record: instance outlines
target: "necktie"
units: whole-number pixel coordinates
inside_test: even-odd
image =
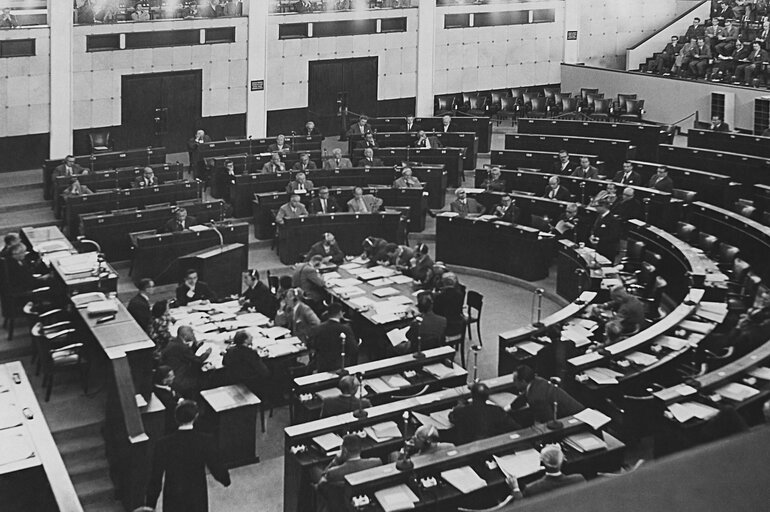
[[[340,161],[338,158],[336,161],[336,166],[339,167],[340,165]]]
[[[623,178],[622,183],[626,184],[629,182],[630,178],[630,173],[626,173]]]
[[[326,199],[321,199],[322,213],[326,213],[327,212]]]

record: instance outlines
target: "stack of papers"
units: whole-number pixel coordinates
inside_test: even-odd
[[[686,330],[696,332],[702,334],[707,334],[713,330],[714,326],[711,322],[700,322],[692,320],[684,320],[677,326]]]
[[[605,442],[592,433],[580,433],[568,437],[563,441],[569,446],[582,453],[601,449],[606,449],[607,447]]]
[[[371,439],[377,443],[383,442],[388,440],[401,438],[402,434],[397,425],[394,421],[390,421],[366,427],[363,429]]]
[[[35,455],[34,447],[24,426],[14,428],[0,430],[0,444],[3,448],[0,452],[0,466],[27,459]]]
[[[312,440],[324,453],[328,453],[336,450],[341,447],[342,443],[342,438],[338,435],[334,433],[330,433],[322,435],[313,438]]]
[[[375,301],[374,301],[368,297],[356,297],[349,300],[350,304],[356,308],[362,310],[367,309],[375,304]]]
[[[672,351],[677,351],[681,350],[689,345],[688,340],[676,337],[670,336],[661,336],[656,340],[654,344],[661,347],[666,348]]]
[[[525,341],[516,345],[515,347],[517,350],[521,350],[530,354],[534,356],[538,354],[538,352],[544,348],[544,345],[531,341]]]
[[[222,352],[219,348],[212,344],[207,342],[203,342],[200,346],[195,354],[198,358],[205,352],[210,349],[211,351],[204,364],[210,365],[215,368],[222,368],[223,356]]]
[[[696,310],[695,314],[700,317],[706,320],[720,323],[726,318],[728,304],[721,302],[700,302]]]
[[[118,312],[118,306],[115,300],[109,299],[104,300],[91,302],[86,306],[86,310],[89,315],[96,316],[94,315],[113,314]]]
[[[104,301],[108,298],[101,292],[91,292],[89,293],[79,294],[71,297],[71,301],[72,301],[76,308],[80,308],[84,307],[90,303]]]
[[[574,415],[574,417],[585,423],[590,425],[594,430],[597,430],[611,421],[610,417],[599,411],[591,408],[587,408]]]
[[[87,272],[90,272],[97,267],[97,253],[93,252],[78,254],[58,259],[60,271],[64,274],[69,275]]]
[[[443,379],[456,374],[456,369],[453,367],[448,367],[442,363],[434,363],[423,367],[424,371],[432,375],[438,379]]]
[[[395,275],[390,278],[394,284],[407,284],[412,282],[412,278],[408,276],[404,275]]]
[[[277,339],[287,335],[291,334],[290,330],[284,327],[276,326],[264,330],[263,332],[264,336],[269,337],[267,338]]]
[[[388,393],[392,392],[393,388],[385,382],[385,381],[378,377],[368,378],[363,380],[363,386],[371,389],[375,394]]]
[[[507,477],[520,478],[528,476],[539,472],[541,467],[540,459],[540,455],[538,451],[534,449],[528,449],[523,451],[512,454],[499,457],[494,455],[494,459],[500,469]]]
[[[394,284],[391,278],[379,278],[368,282],[371,286],[375,287],[379,287]]]
[[[406,341],[408,341],[406,335],[410,327],[409,326],[399,329],[394,329],[387,332],[387,336],[393,347],[394,347]]]
[[[395,512],[404,510],[415,509],[415,503],[421,501],[406,484],[401,484],[397,486],[380,490],[375,492],[375,497],[385,512]]]
[[[670,405],[668,409],[673,415],[678,422],[683,423],[691,419],[696,418],[703,420],[706,420],[716,415],[719,411],[715,408],[695,402],[685,402]]]
[[[348,278],[344,279],[338,278],[340,279],[330,279],[325,282],[331,286],[337,287],[341,288],[354,287],[361,283],[356,278]]]
[[[748,372],[749,375],[763,380],[770,380],[770,368],[764,367],[756,367]]]
[[[684,384],[679,384],[679,385],[669,388],[658,391],[654,393],[654,396],[663,401],[668,401],[675,398],[682,396],[682,397],[691,395],[696,393],[698,391],[696,389],[688,385]]]
[[[341,392],[337,387],[321,390],[316,392],[317,397],[322,400],[335,397],[341,395]]]
[[[580,325],[576,325],[572,323],[568,323],[563,330],[561,336],[563,338],[574,342],[576,347],[580,347],[591,343],[589,338],[593,335],[592,331],[587,329]]]
[[[464,466],[462,467],[442,472],[441,477],[451,485],[464,494],[466,494],[486,486],[486,481],[481,478],[470,466]]]
[[[625,356],[627,360],[637,365],[642,366],[649,366],[657,362],[658,360],[655,356],[641,352],[636,351],[629,354]]]
[[[344,299],[346,299],[360,295],[364,295],[366,293],[362,289],[356,286],[345,287],[335,288],[334,291],[336,293]]]
[[[510,405],[517,397],[515,394],[507,392],[502,392],[493,394],[489,397],[488,401],[502,408]]]
[[[387,375],[380,377],[383,381],[391,387],[396,389],[409,386],[412,384],[401,375],[395,374],[393,375]]]
[[[382,298],[397,295],[400,293],[397,289],[390,287],[384,287],[386,288],[381,288],[373,291],[373,295],[377,297]]]
[[[596,383],[601,385],[612,384],[618,384],[617,377],[622,377],[622,374],[610,369],[601,367],[587,369],[584,374]]]
[[[726,385],[716,390],[716,392],[723,397],[738,402],[743,401],[760,393],[758,389],[742,384],[733,382]]]

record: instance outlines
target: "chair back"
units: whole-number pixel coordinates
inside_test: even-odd
[[[754,220],[756,216],[757,210],[754,206],[743,206],[741,209],[738,213],[743,216],[748,218]]]
[[[534,97],[531,102],[533,112],[538,112],[543,113],[546,111],[547,103],[547,99],[543,97]]]
[[[533,214],[531,217],[531,221],[530,223],[533,228],[537,229],[542,232],[550,232],[551,226],[549,222],[542,216]]]
[[[744,280],[749,272],[751,267],[749,263],[740,258],[736,257],[732,264],[731,275],[731,280],[736,283],[743,283]]]
[[[516,98],[512,97],[501,97],[501,110],[509,112],[513,112],[515,108],[516,104]]]
[[[595,98],[593,103],[594,107],[594,115],[600,114],[609,115],[610,111],[611,101],[607,99],[599,98]]]
[[[643,241],[632,241],[627,244],[626,252],[626,256],[630,262],[641,262],[643,258],[646,247]]]
[[[540,94],[537,92],[526,92],[524,93],[523,94],[523,101],[525,104],[530,103],[535,99],[540,97]]]
[[[602,93],[591,93],[586,95],[586,103],[589,107],[593,107],[596,100],[599,99],[604,99],[604,94]]]
[[[580,91],[580,96],[582,100],[587,100],[588,93],[589,94],[597,94],[599,93],[599,89],[586,88],[581,88]]]
[[[517,100],[521,99],[523,94],[523,90],[518,88],[512,88],[511,87],[509,96]]]
[[[555,98],[556,94],[560,92],[560,88],[544,88],[543,91],[544,97],[551,101],[555,100]]]
[[[619,93],[617,96],[617,101],[619,105],[624,106],[626,105],[626,100],[636,100],[637,98],[637,94],[631,94]]]
[[[695,201],[697,196],[697,192],[692,190],[678,189],[674,188],[672,192],[672,197],[673,197],[682,201],[686,204],[689,204]]]
[[[719,253],[718,260],[720,264],[724,265],[731,266],[737,257],[740,251],[738,247],[729,244],[723,243],[719,245]]]
[[[469,309],[477,310],[480,315],[483,306],[483,295],[477,292],[472,290],[468,290],[466,296],[466,303]]]
[[[572,97],[572,93],[570,92],[556,92],[554,96],[554,103],[558,105],[562,105],[563,103],[563,99]]]
[[[487,100],[487,96],[471,96],[469,102],[469,106],[471,110],[483,110],[486,105]]]
[[[644,261],[653,265],[657,267],[661,266],[662,262],[662,258],[660,254],[656,252],[646,249],[644,253]]]
[[[640,100],[628,99],[625,103],[625,108],[626,114],[630,115],[639,116],[641,115],[641,111],[644,106],[644,100]]]
[[[694,245],[697,237],[697,228],[693,225],[685,222],[679,221],[676,227],[676,235],[679,239],[688,243],[689,244]]]
[[[703,251],[705,255],[709,256],[713,255],[716,249],[719,242],[716,236],[703,232],[698,233],[698,242],[697,246]]]
[[[453,108],[453,103],[454,97],[438,97],[437,100],[438,104],[437,109],[438,112],[451,111]]]
[[[462,101],[463,105],[469,105],[471,100],[471,98],[475,98],[479,95],[478,94],[474,92],[470,93],[463,92],[462,95]]]
[[[98,130],[93,132],[89,132],[89,139],[92,152],[97,151],[105,151],[111,149],[110,135],[110,131],[105,129],[106,130]]]
[[[572,113],[577,111],[578,102],[577,98],[570,97],[562,98],[562,113]]]
[[[502,98],[506,97],[507,92],[503,91],[491,91],[490,96],[491,100],[490,101],[491,105],[498,107],[500,107]]]

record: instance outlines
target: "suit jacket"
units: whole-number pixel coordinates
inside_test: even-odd
[[[198,225],[198,222],[196,218],[188,215],[185,220],[183,225],[180,224],[175,217],[168,220],[165,225],[165,231],[170,233],[174,232],[178,232],[186,230],[190,228],[190,226]]]
[[[326,211],[323,210],[321,198],[317,197],[311,200],[310,207],[310,214],[333,213],[339,212],[340,210],[339,206],[335,197],[330,195],[327,199],[326,207]]]
[[[299,161],[295,163],[292,167],[292,170],[306,171],[309,170],[314,170],[318,169],[314,161],[310,160],[309,160],[306,166],[303,167],[302,163]]]
[[[502,177],[497,179],[493,179],[490,177],[482,181],[481,188],[490,191],[504,192],[506,189],[506,182]]]
[[[343,263],[345,255],[344,254],[336,242],[327,247],[324,243],[324,241],[318,241],[312,245],[306,256],[306,261],[309,261],[312,256],[317,255],[324,257],[331,257],[331,262],[338,265]]]
[[[538,495],[563,487],[574,484],[586,482],[585,478],[580,474],[574,474],[568,475],[562,474],[558,476],[547,475],[525,486],[524,492],[527,497]]]
[[[555,386],[542,377],[536,376],[528,388],[526,392],[518,396],[511,404],[511,409],[516,410],[528,404],[535,422],[544,423],[553,419],[553,403],[557,402],[557,416],[560,418],[573,415],[585,409],[583,405],[572,397],[565,391],[561,388]]]
[[[258,312],[272,319],[274,318],[278,307],[278,302],[276,298],[265,284],[260,281],[253,287],[247,288],[241,295],[245,300],[243,307],[252,307]]]
[[[327,159],[324,161],[323,168],[332,170],[336,169],[347,168],[352,168],[353,166],[351,161],[349,158],[341,157],[339,163],[336,162],[336,159],[332,158]]]
[[[434,263],[431,257],[426,255],[418,261],[415,266],[409,269],[408,274],[411,277],[415,280],[423,284],[427,284],[432,276],[432,268]]]
[[[614,205],[611,211],[612,214],[617,216],[620,220],[625,221],[632,219],[641,219],[643,212],[641,203],[634,198],[629,199],[625,199],[618,202]]]
[[[491,437],[515,430],[519,427],[503,409],[495,405],[470,403],[455,407],[448,417],[454,426],[457,443],[462,444]]]
[[[199,143],[195,141],[195,136],[187,140],[187,146],[190,159],[190,165],[195,164],[202,160],[199,148]],[[211,142],[211,139],[209,135],[203,135],[203,144]]]
[[[191,297],[188,293],[189,289],[185,283],[176,288],[176,301],[179,306],[185,306],[190,302],[201,300],[206,300],[215,301],[217,297],[205,282],[199,280],[196,284]]]
[[[463,313],[463,305],[465,297],[465,289],[460,285],[439,288],[434,294],[434,312],[438,315],[445,318],[447,322],[446,332],[447,336],[453,336],[464,332],[465,322],[465,317]]]
[[[8,290],[13,293],[21,293],[30,292],[43,283],[34,275],[45,271],[41,264],[32,260],[29,254],[23,261],[19,262],[11,258],[6,259],[4,263],[7,269],[8,284]]]
[[[306,297],[315,302],[320,302],[324,297],[325,283],[318,270],[309,263],[301,263],[292,276],[292,286],[301,288],[304,292]]]
[[[570,158],[566,164],[562,164],[562,162],[558,159],[554,162],[553,167],[553,173],[561,175],[570,175],[574,166],[574,161]]]
[[[587,179],[597,179],[599,175],[598,169],[593,166],[589,166],[588,170],[584,171],[582,167],[578,166],[572,173],[571,176]]]
[[[143,176],[139,176],[133,183],[133,188],[140,188],[156,186],[159,184],[157,176],[155,176],[148,182]]]
[[[642,180],[640,175],[638,172],[634,171],[631,172],[628,178],[625,177],[625,172],[621,170],[616,173],[613,179],[614,182],[619,183],[626,185],[642,185]]]
[[[402,125],[399,126],[399,129],[404,132],[418,132],[420,128],[417,122],[413,122],[411,126],[408,126],[406,120],[404,120],[402,124]]]
[[[294,211],[288,202],[280,207],[276,215],[276,222],[279,224],[283,224],[285,218],[297,218],[309,215],[306,208],[301,202]]]
[[[172,388],[186,398],[193,398],[200,390],[202,382],[202,365],[206,358],[197,357],[194,351],[175,337],[166,345],[161,354],[161,359],[162,363],[169,366],[174,371],[175,377]]]
[[[230,384],[245,384],[253,393],[264,392],[264,388],[268,383],[270,373],[267,367],[255,350],[245,346],[239,345],[233,345],[227,349],[223,357],[222,363]]]
[[[357,364],[358,356],[358,339],[349,325],[335,320],[327,320],[318,326],[314,335],[307,345],[315,351],[315,358],[316,366],[319,372],[326,372],[339,370],[341,361],[341,345],[340,334],[345,334],[345,366],[348,367]]]
[[[287,184],[286,188],[286,192],[290,194],[294,193],[298,188],[300,184],[296,181],[292,181]],[[308,191],[313,190],[314,186],[312,181],[306,179],[304,186],[304,190]]]
[[[648,184],[648,188],[653,188],[660,191],[671,193],[673,190],[673,182],[669,176],[667,176],[660,178],[656,175],[650,179]]]
[[[164,434],[167,435],[172,433],[176,430],[177,426],[174,414],[175,412],[175,408],[181,398],[177,393],[172,390],[156,386],[154,386],[152,391],[165,408],[165,425]]]
[[[479,203],[473,198],[466,198],[466,202],[464,205],[458,198],[450,204],[450,211],[458,213],[462,216],[470,214],[483,214],[485,210],[484,206]]]
[[[501,220],[512,223],[520,223],[521,215],[521,209],[512,204],[511,206],[506,209],[501,205],[497,205],[494,211],[494,215],[498,217]],[[500,207],[500,210],[496,209]]]
[[[323,399],[321,417],[324,418],[343,414],[357,410],[359,407],[359,401],[357,397],[350,395],[340,395]],[[365,408],[371,407],[371,403],[367,398],[362,398],[360,407]]]
[[[362,129],[358,123],[353,123],[349,128],[347,132],[347,136],[358,135],[364,135],[368,133],[372,133],[371,126],[367,123]]]
[[[150,304],[149,300],[145,296],[138,292],[129,302],[127,308],[128,311],[140,326],[148,333],[152,318]]]
[[[275,164],[271,161],[265,163],[262,168],[261,173],[265,174],[281,172],[286,170],[285,164],[282,162],[278,164]]]
[[[545,189],[542,197],[564,201],[569,201],[571,197],[571,193],[563,185],[559,185],[555,192],[547,185]]]
[[[419,323],[419,328],[417,322],[413,322],[406,335],[411,345],[411,351],[417,351],[417,340],[419,335],[421,351],[427,350],[440,347],[446,345],[446,338],[447,320],[443,317],[436,314],[432,311],[422,314],[422,322]]]
[[[67,173],[67,169],[64,163],[62,163],[54,169],[54,177],[63,177],[82,174],[88,171],[84,168],[75,162],[71,169],[71,173]]]
[[[361,471],[382,465],[382,461],[378,458],[361,458],[347,461],[339,465],[330,465],[325,474],[327,481],[332,482],[344,482],[345,475]]]
[[[371,213],[379,211],[382,205],[382,199],[381,199],[370,194],[364,194],[361,199],[364,202],[362,206],[355,198],[351,199],[347,202],[348,211],[356,213]]]
[[[602,217],[597,217],[592,229],[592,234],[599,239],[595,247],[598,252],[613,261],[618,252],[621,235],[621,226],[617,219],[610,213]]]
[[[416,140],[413,147],[420,148],[427,148],[431,149],[440,148],[444,146],[437,137],[433,136],[427,136],[427,143],[425,140],[419,141],[421,140]]]
[[[287,152],[291,151],[290,145],[286,143],[285,142],[281,148],[278,147],[277,143],[273,143],[268,146],[267,151],[268,152],[272,153],[279,152]]]
[[[456,125],[451,122],[446,126],[443,125],[436,130],[434,131],[445,133],[449,133],[459,131],[456,129]]]
[[[371,159],[363,158],[358,161],[357,167],[367,167],[365,166],[374,167],[382,167],[383,163],[381,159],[374,157]]]
[[[710,125],[709,130],[715,131],[718,132],[728,132],[730,131],[729,124],[723,122],[718,125]]]
[[[230,485],[229,471],[221,464],[216,448],[216,442],[211,436],[192,430],[177,431],[157,441],[152,462],[152,468],[147,490],[147,504],[154,508],[163,487],[163,510],[167,512],[208,512],[208,499],[206,473],[207,467],[216,480],[226,486]]]
[[[295,310],[287,310],[287,308],[278,312],[276,319],[276,324],[284,326],[291,330],[293,335],[305,341],[310,339],[318,325],[320,325],[320,321],[317,316],[307,304],[303,303],[299,303]]]

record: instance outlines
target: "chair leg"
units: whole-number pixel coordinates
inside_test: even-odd
[[[266,423],[264,407],[260,407],[260,408],[261,430],[263,434],[266,432]]]
[[[459,347],[461,356],[461,366],[466,369],[465,345],[465,339],[466,338],[462,337],[459,343]]]
[[[472,322],[468,322],[466,326],[468,337],[471,342],[472,340],[472,330],[471,328]]]
[[[477,334],[479,342],[479,346],[483,347],[483,343],[480,331],[480,316],[477,322],[476,321],[477,329]]]

